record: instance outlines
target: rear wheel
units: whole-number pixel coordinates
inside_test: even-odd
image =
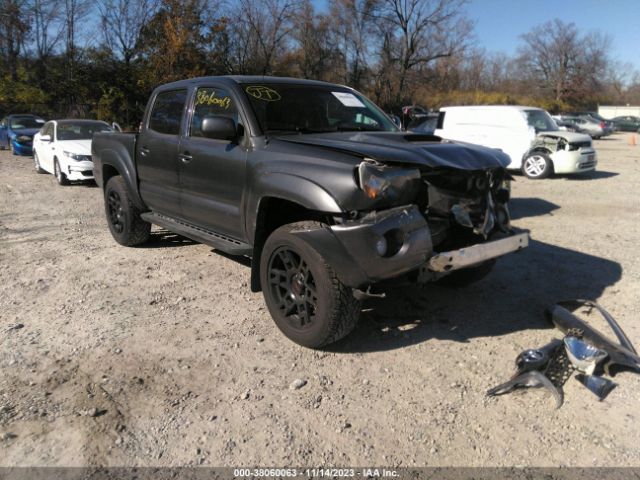
[[[268,238],[262,251],[260,266],[261,285],[267,306],[278,328],[290,339],[296,343],[306,347],[319,348],[337,341],[352,331],[356,324],[360,313],[360,302],[353,297],[351,289],[342,284],[331,267],[315,249],[292,232],[320,228],[325,226],[318,222],[305,221],[283,226],[275,230]]]
[[[133,246],[141,244],[147,241],[150,235],[151,224],[143,220],[140,216],[141,211],[131,202],[124,180],[121,176],[116,176],[109,179],[105,187],[105,210],[108,224],[113,237],[119,244],[127,246]]]
[[[69,183],[67,176],[62,171],[60,167],[59,163],[57,159],[55,159],[54,162],[54,174],[57,181],[59,185],[64,186],[68,185]]]
[[[523,162],[522,169],[523,174],[532,179],[542,179],[547,177],[553,172],[553,166],[551,158],[547,154],[540,152],[534,152],[525,158]]]

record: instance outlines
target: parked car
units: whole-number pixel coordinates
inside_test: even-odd
[[[620,116],[612,119],[613,122],[617,130],[621,131],[636,132],[640,129],[640,117],[632,116]]]
[[[593,138],[598,139],[609,134],[613,131],[607,128],[605,124],[589,116],[578,117],[576,116],[561,115],[560,117],[561,121],[572,126],[574,131],[587,134]]]
[[[578,124],[569,120],[564,120],[557,116],[552,116],[554,121],[561,131],[562,130],[571,132],[582,133],[587,133],[582,130]]]
[[[539,179],[547,177],[552,173],[579,173],[596,169],[597,157],[590,137],[584,134],[561,131],[547,112],[539,108],[518,106],[462,106],[441,108],[435,135],[457,141],[464,141],[502,150],[511,158],[508,169],[521,170],[523,174],[532,179]]]
[[[412,132],[424,134],[433,135],[437,126],[439,115],[438,113],[429,113],[425,117],[421,118],[420,122],[408,128]]]
[[[259,76],[205,77],[175,82],[156,88],[149,100],[139,134],[96,133],[92,146],[96,182],[104,192],[106,218],[113,238],[123,246],[141,245],[148,240],[153,223],[233,255],[251,256],[251,290],[263,292],[268,309],[278,327],[291,340],[314,349],[336,341],[354,329],[363,299],[373,296],[369,287],[384,280],[425,282],[447,277],[462,282],[476,280],[490,271],[496,258],[527,246],[529,236],[511,232],[508,209],[508,156],[497,150],[435,139],[426,141],[424,136],[400,131],[383,111],[354,89],[322,82]]]
[[[38,130],[43,126],[45,120],[34,115],[28,114],[11,114],[2,119],[0,123],[0,148],[5,149],[10,149],[14,155],[32,155],[32,147],[33,137]]]
[[[91,156],[91,144],[94,132],[108,132],[113,131],[112,127],[103,121],[66,119],[49,121],[42,128],[34,137],[33,146],[33,153],[35,166],[37,173],[53,173],[60,185],[67,185],[70,181],[93,180],[93,164]]]
[[[601,115],[594,111],[584,111],[580,112],[567,112],[561,115],[562,117],[566,116],[571,117],[575,117],[584,118],[600,125],[600,127],[603,131],[603,136],[609,135],[616,130],[614,122],[601,116]]]

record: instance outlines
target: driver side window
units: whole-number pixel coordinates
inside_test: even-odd
[[[190,126],[190,137],[204,137],[201,130],[203,120],[206,118],[216,117],[220,116],[232,119],[237,126],[238,124],[238,110],[236,105],[232,98],[226,90],[213,87],[202,87],[197,89],[194,104],[194,110]]]

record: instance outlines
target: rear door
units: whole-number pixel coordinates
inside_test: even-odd
[[[187,88],[159,92],[153,100],[153,104],[146,124],[136,143],[136,162],[138,171],[140,195],[144,202],[154,211],[175,218],[182,218],[182,212],[180,202],[180,185],[178,167],[178,160],[180,137],[187,96]]]
[[[179,167],[183,212],[185,218],[188,222],[239,240],[244,240],[244,226],[241,215],[245,184],[247,149],[242,135],[233,141],[206,138],[202,135],[201,126],[204,118],[222,116],[232,119],[243,133],[245,124],[240,113],[237,100],[232,92],[216,84],[200,85],[192,93],[189,124],[180,146],[180,158]]]

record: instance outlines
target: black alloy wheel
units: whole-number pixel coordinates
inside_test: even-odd
[[[318,303],[317,288],[313,275],[304,259],[294,250],[287,246],[278,249],[270,256],[268,277],[270,293],[276,301],[276,305],[292,329],[303,330],[312,327],[315,320]]]

